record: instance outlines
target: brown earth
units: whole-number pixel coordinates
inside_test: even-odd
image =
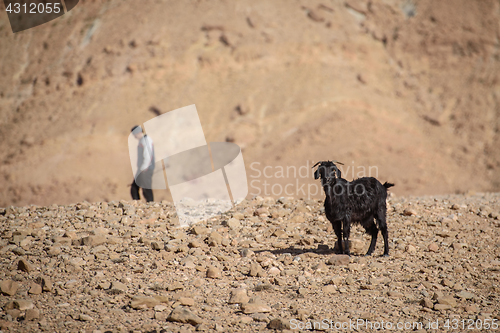
[[[336,238],[324,216],[322,203],[318,200],[275,199],[258,197],[206,222],[181,229],[173,207],[169,202],[147,204],[123,201],[92,203],[82,202],[70,205],[11,207],[0,209],[0,286],[1,290],[0,331],[5,332],[184,332],[204,331],[230,332],[289,331],[331,321],[333,326],[351,322],[362,325],[358,332],[385,331],[389,325],[411,325],[400,331],[435,332],[449,331],[462,332],[493,330],[500,319],[500,194],[475,194],[426,197],[391,197],[388,201],[388,220],[390,240],[390,256],[382,257],[383,245],[380,237],[373,256],[363,257],[370,239],[356,227],[351,235],[352,256],[335,255],[333,249]],[[385,329],[374,329],[384,321]],[[429,322],[436,326],[426,329]]]
[[[274,196],[317,197],[312,190],[304,195],[299,186],[314,184],[310,173],[303,177],[280,177],[275,167],[269,180],[258,174],[266,167],[309,166],[319,160],[336,159],[346,163],[345,175],[348,179],[365,175],[370,166],[379,180],[396,182],[395,192],[400,195],[459,193],[500,190],[500,114],[499,65],[500,5],[498,1],[471,1],[467,0],[303,1],[86,1],[82,0],[71,12],[49,23],[16,34],[12,34],[3,6],[0,15],[0,206],[34,204],[44,205],[129,199],[128,186],[132,176],[127,148],[127,137],[133,124],[141,124],[159,114],[195,103],[208,141],[233,141],[242,147],[249,181],[253,180],[249,198],[257,194]],[[171,198],[167,191],[155,191],[158,201]],[[279,187],[294,183],[287,196]],[[275,187],[264,192],[264,180]]]

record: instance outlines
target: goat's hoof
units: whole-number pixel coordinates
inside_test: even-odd
[[[371,256],[373,254],[371,253],[367,253],[366,252],[365,257]]]
[[[384,257],[389,257],[389,254],[388,253],[384,253],[383,256]]]

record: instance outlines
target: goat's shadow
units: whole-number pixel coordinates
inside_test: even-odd
[[[275,255],[279,255],[287,253],[291,254],[293,256],[297,256],[306,253],[316,253],[314,254],[329,256],[327,255],[341,254],[335,249],[323,244],[318,244],[317,248],[311,248],[307,249],[305,248],[297,248],[293,245],[289,247],[284,249],[268,250],[267,249],[253,250],[254,253],[258,254],[266,252],[269,252]],[[356,254],[351,253],[350,256],[353,257],[384,257],[383,255],[377,256],[374,255]]]
[[[289,247],[284,249],[268,250],[264,249],[258,250],[253,250],[256,254],[260,253],[269,252],[273,254],[278,255],[288,253],[294,256],[300,255],[306,253],[315,253],[319,255],[327,255],[338,254],[335,250],[330,248],[328,245],[319,244],[316,248],[297,248],[293,245]]]

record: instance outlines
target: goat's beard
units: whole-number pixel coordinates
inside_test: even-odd
[[[334,177],[330,178],[323,178],[321,179],[322,185],[326,193],[329,188],[329,187],[333,187],[336,181],[336,178]]]

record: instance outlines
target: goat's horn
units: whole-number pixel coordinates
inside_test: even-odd
[[[321,161],[318,162],[311,167],[313,168],[322,162],[319,162]]]
[[[339,161],[334,160],[331,162],[336,163],[337,163],[341,165],[343,165],[345,164]]]

